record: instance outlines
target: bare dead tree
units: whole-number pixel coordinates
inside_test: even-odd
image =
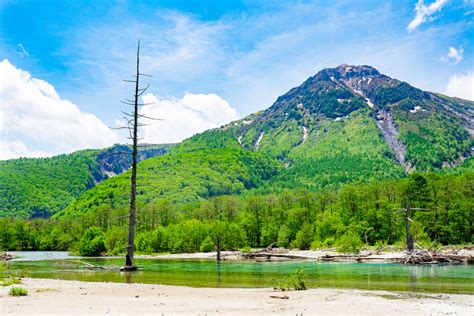
[[[414,251],[415,245],[415,241],[410,232],[409,222],[413,222],[413,221],[410,217],[411,211],[415,211],[416,210],[421,211],[425,211],[428,209],[422,208],[412,208],[411,209],[410,204],[407,200],[406,207],[398,210],[393,211],[396,212],[400,212],[404,213],[404,214],[403,218],[399,218],[399,220],[403,220],[405,221],[406,241],[406,248],[408,253],[412,253]]]
[[[128,241],[125,265],[119,270],[124,271],[136,271],[137,267],[134,263],[134,250],[135,228],[137,213],[136,201],[137,185],[137,150],[139,146],[138,141],[139,143],[138,128],[148,125],[140,123],[140,118],[152,120],[159,120],[139,113],[139,106],[143,106],[151,103],[139,103],[139,97],[145,93],[149,87],[149,83],[145,88],[140,88],[140,78],[143,76],[152,77],[149,75],[140,73],[140,39],[137,46],[136,67],[136,74],[133,76],[134,80],[123,80],[134,84],[134,96],[133,100],[120,101],[127,105],[133,106],[133,110],[131,113],[123,112],[126,126],[117,128],[128,130],[129,135],[128,139],[132,141],[132,153],[131,169],[130,203]]]

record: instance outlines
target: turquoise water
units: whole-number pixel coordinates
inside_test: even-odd
[[[332,263],[304,261],[296,262],[223,262],[219,264],[210,260],[191,260],[137,259],[135,263],[143,268],[139,271],[132,273],[121,273],[117,270],[123,263],[123,259],[115,258],[77,258],[71,259],[31,261],[13,261],[1,264],[10,273],[27,277],[88,281],[98,281],[179,285],[198,287],[241,287],[245,288],[262,287],[274,287],[283,279],[298,268],[303,268],[305,275],[305,282],[309,288],[322,287],[429,292],[448,293],[463,293],[474,294],[474,265],[425,265],[411,266],[395,264]],[[86,267],[90,265],[107,267],[107,270],[91,270]]]

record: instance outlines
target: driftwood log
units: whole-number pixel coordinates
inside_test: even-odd
[[[408,254],[400,260],[401,263],[408,264],[424,264],[447,263],[473,263],[473,257],[468,255],[453,254],[447,253],[438,253],[434,251],[419,250]]]
[[[8,261],[13,259],[15,257],[11,255],[6,253],[0,253],[0,261]]]

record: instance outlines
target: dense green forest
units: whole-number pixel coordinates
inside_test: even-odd
[[[315,193],[304,190],[294,190],[265,195],[221,196],[186,204],[175,204],[166,199],[156,203],[141,203],[138,208],[136,248],[141,253],[210,251],[215,249],[216,239],[221,238],[223,249],[241,249],[249,247],[262,247],[274,244],[278,246],[303,249],[338,246],[347,251],[355,251],[364,245],[402,244],[404,239],[404,222],[400,220],[400,214],[393,211],[410,203],[411,207],[426,208],[428,211],[413,211],[412,235],[421,245],[473,243],[474,223],[474,172],[465,172],[459,175],[432,173],[422,174],[416,173],[405,179],[378,181],[366,184],[348,184],[337,190],[325,190]],[[28,221],[11,218],[0,219],[0,248],[10,250],[74,250],[85,255],[96,255],[100,253],[119,254],[125,251],[127,228],[127,209],[99,208],[78,218],[35,219]]]
[[[131,150],[127,145],[116,145],[108,148],[97,150],[83,150],[68,154],[60,155],[48,158],[23,158],[0,161],[0,217],[13,216],[20,218],[46,218],[63,209],[83,193],[100,182],[109,178],[109,176],[122,173],[129,168],[129,163],[120,158],[130,156]],[[168,150],[169,145],[157,145],[140,151],[139,160],[164,153]],[[117,153],[128,153],[125,155],[117,155]]]
[[[87,150],[78,152],[73,155],[62,155],[51,158],[40,158],[34,159],[22,158],[0,162],[0,217],[11,215],[22,218],[37,217],[47,217],[64,208],[82,193],[94,186],[94,179],[92,174],[99,174],[99,167],[96,161],[97,150]]]

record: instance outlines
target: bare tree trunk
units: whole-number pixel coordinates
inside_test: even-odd
[[[406,237],[407,251],[408,253],[412,253],[414,250],[414,241],[410,233],[409,228],[409,222],[410,218],[409,217],[410,203],[407,201],[405,217],[405,221]]]
[[[221,260],[221,239],[220,234],[217,238],[217,252],[216,259],[219,264]]]
[[[125,266],[121,269],[124,271],[134,271],[138,269],[134,264],[134,243],[135,235],[136,213],[136,187],[137,165],[138,124],[138,108],[139,86],[139,78],[140,74],[139,69],[139,58],[140,42],[138,42],[137,52],[136,73],[133,119],[133,129],[132,164],[131,185],[130,196],[130,208],[129,223],[128,242]]]

